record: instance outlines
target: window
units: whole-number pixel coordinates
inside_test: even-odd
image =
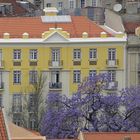
[[[35,94],[30,94],[29,97],[29,112],[33,112],[35,107],[35,100],[36,102],[35,98],[36,100],[35,96],[36,98]]]
[[[74,7],[74,0],[70,0],[69,3],[70,9],[73,9]]]
[[[84,8],[85,6],[85,0],[81,0],[81,8]]]
[[[2,99],[2,94],[0,94],[0,106],[1,108],[3,104],[2,103],[3,97]]]
[[[47,3],[46,6],[47,7],[51,7],[51,3]]]
[[[60,49],[52,49],[52,61],[59,61],[60,59]]]
[[[63,7],[63,2],[58,2],[58,7],[61,8]]]
[[[21,94],[14,94],[13,97],[13,112],[17,112],[15,113],[19,112],[22,112],[22,98]]]
[[[90,70],[89,72],[89,76],[92,77],[96,75],[96,70]]]
[[[33,130],[37,129],[36,128],[36,120],[34,114],[33,113],[29,115],[29,128]]]
[[[81,81],[81,71],[79,70],[75,70],[73,73],[73,82],[76,83],[80,83]]]
[[[73,59],[81,59],[81,50],[79,49],[74,49],[73,55]]]
[[[37,50],[35,49],[31,50],[30,51],[30,60],[37,60]]]
[[[16,114],[18,113],[14,114],[13,115],[13,120],[14,124],[19,125],[17,126],[21,126],[21,114]]]
[[[97,1],[96,0],[92,0],[92,6],[95,7],[97,6]]]
[[[116,49],[115,48],[112,48],[108,49],[108,60],[116,60]]]
[[[14,71],[13,74],[13,83],[21,83],[21,71]]]
[[[17,60],[21,59],[21,50],[19,49],[17,49],[13,51],[13,59]]]
[[[97,49],[90,49],[89,54],[89,59],[96,59],[97,57]]]
[[[116,80],[116,71],[112,70],[108,71],[108,72],[110,79],[111,82],[115,82]]]
[[[29,81],[32,85],[33,84],[37,83],[37,74],[38,76],[37,71],[33,71],[35,70],[29,72]]]

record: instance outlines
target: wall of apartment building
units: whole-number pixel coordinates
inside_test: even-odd
[[[128,39],[127,54],[127,78],[128,78],[127,81],[127,86],[129,87],[133,85],[135,86],[139,84],[140,84],[140,41],[139,37],[138,37],[134,35],[128,35]]]
[[[109,27],[118,32],[124,32],[125,30],[123,26],[123,22],[121,16],[120,15],[115,13],[115,12],[108,9],[106,9],[105,12],[105,24]]]

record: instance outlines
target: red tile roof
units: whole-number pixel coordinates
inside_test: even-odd
[[[13,14],[11,15],[9,14],[5,16],[15,16],[26,15],[24,14],[28,11],[26,10],[17,3],[16,0],[0,0],[0,3],[11,3],[12,5],[13,10]],[[2,13],[0,16],[3,16]]]
[[[41,19],[41,17],[23,17],[5,18],[0,18],[0,35],[2,38],[3,33],[8,32],[13,37],[21,37],[24,32],[30,33],[29,34],[31,38],[39,38],[43,32],[49,30],[49,28],[53,28],[57,26],[59,28],[64,28],[62,29],[70,33],[71,37],[81,37],[83,32],[87,32],[88,33],[90,37],[96,37],[100,35],[100,33],[106,31],[100,27],[95,23],[90,20],[86,17],[80,16],[73,16],[72,18],[72,22],[66,23],[43,23]],[[109,36],[110,36],[109,32],[108,35]]]
[[[1,107],[0,110],[0,140],[8,140],[7,132],[4,119],[4,117]]]
[[[140,27],[140,21],[138,22],[125,22],[124,25],[126,33],[131,34],[135,34],[135,30],[139,25]]]
[[[140,140],[140,133],[134,132],[83,132],[83,134],[84,140],[124,140],[125,137],[131,137],[131,140]]]

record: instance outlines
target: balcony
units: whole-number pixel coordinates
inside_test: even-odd
[[[22,105],[13,105],[12,108],[13,113],[21,113],[22,111]]]
[[[60,82],[56,83],[52,82],[49,82],[49,89],[52,90],[61,90],[62,88],[62,83]]]
[[[4,83],[2,81],[0,84],[0,90],[3,90],[4,88]]]
[[[63,64],[63,60],[56,61],[50,60],[48,62],[49,68],[62,68]]]
[[[118,86],[118,81],[111,81],[113,82],[109,82],[106,88],[106,90],[117,90]]]
[[[119,60],[118,59],[112,60],[108,60],[107,58],[106,63],[107,67],[110,68],[114,68],[118,67],[119,63]]]
[[[4,61],[2,60],[0,60],[0,69],[3,69],[4,67]]]

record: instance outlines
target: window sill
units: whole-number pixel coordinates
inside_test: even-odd
[[[37,62],[39,60],[35,59],[31,59],[28,61],[33,62]]]
[[[97,61],[99,59],[95,58],[90,58],[89,61]]]
[[[20,59],[13,59],[13,62],[22,62],[22,60]]]
[[[81,61],[81,59],[73,59],[73,61]]]

